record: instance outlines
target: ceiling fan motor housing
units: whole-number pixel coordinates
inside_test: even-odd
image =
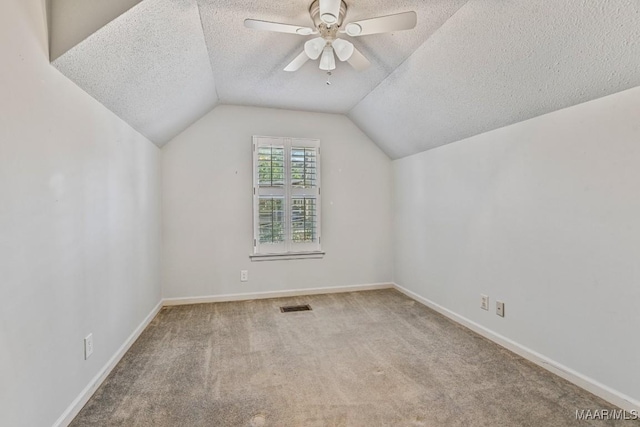
[[[320,6],[320,0],[314,0],[311,4],[309,10],[310,15],[313,21],[315,26],[322,32],[322,27],[340,27],[343,23],[347,10],[347,6],[344,1],[340,1],[339,15],[334,23],[329,25],[323,21],[321,17]]]

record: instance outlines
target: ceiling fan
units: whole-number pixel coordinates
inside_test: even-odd
[[[253,29],[295,34],[305,36],[318,34],[320,36],[309,40],[304,45],[304,50],[283,69],[292,72],[301,68],[309,59],[314,60],[320,58],[319,69],[330,72],[336,68],[335,55],[341,61],[347,61],[357,72],[365,69],[371,65],[367,58],[354,47],[352,43],[337,36],[345,34],[351,37],[356,37],[389,32],[413,29],[417,22],[417,14],[413,11],[373,18],[344,24],[344,20],[347,10],[347,4],[342,0],[315,0],[310,5],[309,12],[315,27],[303,27],[294,25],[250,19],[244,21],[245,26]]]

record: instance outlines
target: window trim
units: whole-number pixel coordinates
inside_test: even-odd
[[[322,258],[325,253],[321,250],[321,159],[320,140],[308,138],[278,137],[254,135],[252,139],[253,211],[253,251],[250,255],[251,261],[259,261],[293,259],[313,259]],[[274,192],[274,195],[282,195],[285,200],[284,206],[285,240],[282,246],[272,251],[265,251],[266,244],[260,245],[259,240],[259,208],[260,188],[258,184],[258,157],[257,153],[260,146],[283,146],[285,153],[285,184],[282,192]],[[316,200],[316,229],[317,243],[293,243],[291,233],[291,219],[292,199],[296,196],[312,195]],[[317,186],[312,190],[294,189],[291,184],[291,147],[302,148],[313,148],[317,149],[316,160],[316,178]]]
[[[260,261],[290,260],[309,259],[322,259],[326,253],[323,251],[312,251],[310,252],[295,252],[273,253],[251,254],[249,256],[250,260],[255,262]]]

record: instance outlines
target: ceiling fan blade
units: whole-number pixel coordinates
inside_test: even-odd
[[[307,62],[309,58],[305,52],[303,51],[284,68],[284,71],[291,72],[297,71],[299,69]]]
[[[353,54],[355,48],[354,48],[353,44],[346,40],[342,39],[335,39],[332,43],[335,53],[339,60],[344,62],[350,58]]]
[[[318,37],[307,41],[304,46],[304,50],[306,54],[310,59],[315,60],[322,54],[323,50],[327,44],[326,39],[325,41],[322,37]]]
[[[364,55],[354,47],[353,53],[347,61],[354,69],[358,71],[362,71],[369,67],[370,63]]]
[[[308,35],[313,34],[318,32],[310,27],[303,27],[294,25],[279,23],[258,20],[250,19],[245,19],[244,22],[245,27],[258,30],[272,31],[277,32],[294,34],[303,35]]]
[[[346,25],[344,32],[353,37],[374,34],[413,29],[417,23],[417,14],[413,11],[396,14],[353,22]]]

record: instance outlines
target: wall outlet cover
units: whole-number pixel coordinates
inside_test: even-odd
[[[496,314],[499,316],[504,317],[505,315],[504,302],[500,301],[497,301],[496,304]]]
[[[84,354],[85,360],[89,358],[93,353],[94,349],[93,344],[93,339],[92,334],[89,334],[88,336],[84,338]]]

